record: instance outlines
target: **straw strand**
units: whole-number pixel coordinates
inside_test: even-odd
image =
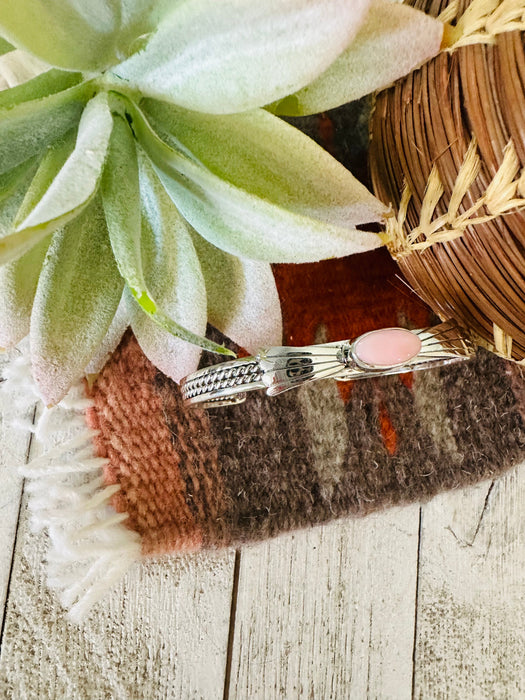
[[[480,172],[481,164],[477,149],[477,142],[474,136],[471,141],[453,187],[447,212],[436,218],[436,208],[445,190],[438,171],[434,164],[429,176],[421,208],[419,225],[405,235],[404,228],[408,206],[412,197],[409,186],[405,182],[398,214],[386,220],[386,243],[396,260],[418,250],[424,250],[435,244],[453,240],[463,235],[468,227],[486,223],[509,211],[525,208],[525,197],[521,195],[525,187],[525,171],[517,177],[520,165],[513,143],[509,142],[505,148],[503,160],[494,177],[481,197],[462,213],[458,213],[460,206]]]
[[[448,26],[445,35],[445,50],[454,51],[460,47],[478,44],[495,44],[498,35],[512,31],[521,31],[525,29],[525,0],[520,0],[473,0],[454,26]],[[451,22],[458,10],[458,3],[454,2],[449,5],[439,17],[445,24]]]

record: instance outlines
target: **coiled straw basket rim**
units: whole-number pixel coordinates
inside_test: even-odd
[[[525,55],[522,31],[506,31],[497,36],[493,44],[470,42],[450,53],[443,53],[389,89],[378,95],[371,125],[370,167],[373,186],[378,197],[393,206],[393,216],[387,220],[386,243],[407,279],[421,297],[443,319],[453,317],[472,331],[481,343],[501,355],[519,361],[525,360]],[[436,16],[447,9],[447,3],[439,0],[420,1],[410,3]],[[463,2],[448,6],[448,15],[462,16],[470,3]]]

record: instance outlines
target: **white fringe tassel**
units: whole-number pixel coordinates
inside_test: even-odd
[[[93,604],[99,601],[141,555],[140,536],[122,525],[128,514],[117,514],[108,501],[120,489],[118,485],[104,486],[102,469],[107,461],[95,456],[93,439],[97,433],[86,426],[84,412],[92,403],[84,394],[83,388],[79,383],[58,406],[43,410],[35,425],[26,419],[17,420],[17,425],[33,432],[41,454],[19,468],[20,474],[27,479],[25,489],[29,496],[28,505],[31,517],[31,525],[36,531],[47,530],[50,541],[47,559],[48,584],[56,590],[71,619],[77,622],[84,618]],[[4,373],[5,380],[1,386],[15,403],[15,415],[22,403],[27,407],[29,395],[39,400],[38,392],[32,378],[27,353],[22,352],[9,365]]]

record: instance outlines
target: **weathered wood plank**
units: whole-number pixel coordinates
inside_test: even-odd
[[[234,552],[230,550],[217,554],[199,554],[169,557],[134,566],[123,580],[102,604],[97,605],[87,620],[79,626],[69,623],[53,593],[47,588],[43,563],[46,552],[46,537],[30,532],[25,507],[21,519],[4,629],[4,641],[0,657],[0,696],[18,698],[66,698],[76,700],[111,698],[117,700],[153,698],[218,700],[222,699],[228,634]]]
[[[230,698],[252,698],[409,698],[411,693],[419,514],[418,506],[414,506],[369,517],[360,521],[340,521],[321,528],[286,536],[242,551],[233,652]]]
[[[0,546],[0,628],[2,627],[5,604],[13,554],[13,550],[21,499],[23,481],[18,474],[16,467],[25,461],[30,441],[30,434],[28,430],[14,428],[12,422],[15,408],[11,399],[0,387]],[[7,354],[0,354],[0,378],[2,376],[11,356]],[[30,399],[22,412],[21,417],[27,418],[32,414],[34,401]]]
[[[415,659],[414,694],[416,698],[523,698],[525,694],[525,519],[525,464],[492,484],[486,483],[475,488],[443,495],[423,508]]]
[[[45,566],[47,537],[31,531],[29,509],[24,495],[13,563],[0,656],[0,697],[25,698],[66,698],[70,700],[101,699],[124,700],[148,698],[202,698],[206,700],[221,700],[224,686],[235,554],[233,550],[169,557],[134,565],[118,586],[94,609],[88,619],[79,626],[68,621],[57,599],[47,586]],[[67,422],[60,433],[51,432],[48,448],[68,432]]]

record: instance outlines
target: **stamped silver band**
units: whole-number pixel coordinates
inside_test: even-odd
[[[475,347],[467,331],[451,320],[433,327],[411,330],[396,328],[381,329],[364,334],[355,339],[302,347],[274,347],[262,350],[255,356],[225,362],[199,370],[183,379],[181,383],[182,396],[185,404],[208,408],[242,403],[249,391],[264,389],[269,396],[273,396],[311,381],[328,378],[345,381],[396,374],[429,368],[469,358],[475,353]]]

